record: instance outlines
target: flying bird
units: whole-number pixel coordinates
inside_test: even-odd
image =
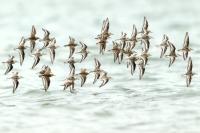
[[[47,47],[49,50],[51,62],[53,65],[55,58],[56,51],[55,53],[56,48],[58,48],[58,46],[56,46],[56,40],[54,37],[50,42],[48,46]]]
[[[139,73],[139,80],[141,80],[143,76],[145,71],[145,67],[144,60],[140,59],[138,63],[138,67],[140,72]]]
[[[103,71],[102,70],[102,75],[100,79],[101,79],[102,82],[100,86],[98,87],[101,87],[107,84],[111,78],[112,77],[108,77],[107,74],[107,72]]]
[[[64,89],[62,90],[66,90],[69,86],[71,88],[69,88],[71,93],[74,93],[75,89],[74,90],[75,82],[76,78],[77,79],[74,74],[71,74],[71,75],[67,77],[68,78],[64,80],[64,84],[61,86],[64,86]]]
[[[191,57],[189,57],[187,67],[187,72],[185,73],[186,79],[186,83],[187,87],[189,87],[191,83],[192,77],[192,76],[196,74],[192,72],[193,66],[192,60]]]
[[[24,50],[26,49],[25,43],[25,39],[26,38],[22,37],[19,44],[17,48],[15,48],[15,50],[18,49],[20,61],[20,65],[22,66],[25,56],[25,54]]]
[[[127,57],[127,67],[128,69],[130,65],[131,69],[131,74],[132,76],[136,68],[136,62],[138,59],[138,57],[136,57],[136,54],[133,54]]]
[[[96,44],[100,45],[99,46],[99,52],[100,54],[104,54],[104,52],[106,48],[107,39],[113,34],[109,32],[109,26],[110,28],[109,24],[110,26],[109,21],[109,20],[107,17],[106,20],[103,20],[103,24],[101,29],[101,33],[98,35],[97,36],[95,39],[99,40]]]
[[[109,32],[110,22],[109,24],[109,20],[107,17],[104,21],[103,19],[102,29],[101,30],[101,34],[97,36],[97,38],[95,39],[102,38],[103,38],[107,40],[107,39],[113,34]]]
[[[95,63],[95,69],[89,73],[91,73],[94,72],[95,76],[93,83],[94,85],[96,82],[100,77],[100,75],[102,71],[100,68],[101,67],[101,63],[98,61],[100,60],[98,60],[95,58],[94,57]]]
[[[19,85],[19,79],[22,78],[22,77],[18,75],[18,72],[13,72],[12,78],[11,76],[9,79],[12,79],[13,83],[13,92],[14,94],[17,89]]]
[[[164,34],[163,37],[163,39],[160,45],[161,49],[160,59],[161,58],[165,55],[165,54],[169,45],[168,44],[169,39],[167,35]]]
[[[70,53],[68,58],[71,58],[73,55],[75,51],[75,49],[78,44],[75,43],[75,39],[69,36],[69,43],[63,46],[65,47],[69,47]]]
[[[39,75],[40,78],[41,76],[43,83],[45,92],[46,91],[47,91],[50,85],[51,81],[50,82],[50,77],[55,76],[51,71],[50,67],[47,67],[44,72],[44,73]]]
[[[43,54],[41,52],[42,49],[36,49],[36,51],[32,54],[34,57],[34,62],[32,66],[32,69],[34,69],[36,65],[40,62],[40,58]]]
[[[36,36],[36,30],[34,25],[33,25],[31,30],[31,34],[29,38],[28,36],[27,40],[26,38],[25,41],[28,40],[30,41],[30,48],[31,54],[35,48],[36,43],[36,39],[37,40],[40,38]]]
[[[88,54],[89,53],[87,49],[87,45],[85,43],[81,42],[80,41],[81,46],[81,50],[78,52],[76,53],[80,53],[82,56],[81,61],[80,59],[80,63],[84,60],[85,60]]]
[[[80,76],[81,80],[81,87],[85,84],[87,77],[89,73],[88,71],[87,73],[87,69],[83,68],[85,69],[81,69],[81,71],[78,75]]]
[[[182,51],[183,57],[184,61],[185,60],[189,57],[188,56],[189,51],[193,50],[189,47],[190,42],[189,41],[189,37],[188,32],[186,32],[183,45],[183,48],[178,50],[178,51]]]
[[[17,61],[14,60],[14,56],[9,56],[10,58],[6,61],[1,63],[5,63],[7,66],[5,73],[4,72],[5,75],[9,73],[13,68],[13,63],[14,65]]]
[[[46,29],[42,28],[43,32],[44,30],[44,35],[43,39],[38,40],[41,41],[44,43],[44,44],[42,48],[43,49],[47,47],[49,45],[50,41],[52,41],[53,38],[50,38],[50,32]]]
[[[167,55],[165,56],[170,58],[169,67],[175,62],[177,56],[176,52],[176,48],[173,43],[172,43],[168,41],[168,45],[170,46],[170,51],[169,55]]]
[[[70,70],[70,74],[76,73],[75,72],[75,66],[76,60],[75,62],[74,57],[71,57],[66,61],[63,63],[68,63],[69,65]]]
[[[107,51],[112,51],[113,53],[114,59],[114,63],[118,60],[119,65],[120,64],[120,60],[119,56],[120,52],[120,47],[118,43],[113,41],[113,48]]]

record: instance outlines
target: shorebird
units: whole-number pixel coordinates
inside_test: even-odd
[[[42,78],[42,82],[44,87],[45,85],[45,81],[43,77],[42,76],[45,72],[47,69],[48,68],[50,67],[47,65],[43,65],[42,68],[38,73],[40,78]]]
[[[65,47],[69,47],[70,51],[69,57],[67,58],[71,58],[73,55],[75,51],[75,47],[78,45],[75,43],[75,39],[69,36],[69,43],[63,46]]]
[[[112,77],[108,77],[107,74],[107,72],[103,71],[101,72],[102,74],[101,78],[100,78],[102,82],[100,86],[98,87],[101,87],[108,83],[111,78]]]
[[[18,75],[18,72],[13,72],[12,78],[11,76],[9,79],[12,79],[13,83],[13,92],[14,94],[17,89],[19,85],[19,79],[22,78],[22,77]]]
[[[100,40],[95,44],[99,44],[100,48],[100,54],[104,54],[104,52],[106,48],[107,39],[113,34],[109,32],[109,20],[107,17],[106,20],[103,21],[102,30],[101,28],[101,33],[98,35],[97,36],[95,39]]]
[[[196,74],[192,72],[193,66],[192,60],[191,57],[189,57],[187,67],[187,72],[185,73],[186,79],[186,83],[188,88],[190,84],[192,79],[192,76]]]
[[[138,56],[137,58],[136,54],[133,54],[131,55],[126,58],[127,60],[127,67],[128,69],[130,65],[131,69],[131,74],[132,76],[136,68],[136,61],[138,60]]]
[[[86,81],[87,77],[89,73],[88,71],[87,73],[87,69],[81,69],[81,71],[78,75],[80,76],[81,80],[81,88],[83,86]]]
[[[140,59],[137,65],[138,65],[139,71],[140,71],[139,74],[139,80],[141,80],[143,76],[145,71],[145,67],[144,60]]]
[[[113,48],[107,51],[112,51],[113,53],[114,59],[114,63],[115,63],[117,59],[119,64],[120,64],[120,60],[119,57],[120,51],[119,44],[118,43],[113,41]]]
[[[135,47],[137,40],[138,42],[137,37],[137,29],[135,25],[133,25],[132,33],[130,38],[127,40],[129,41],[131,45],[131,49],[133,49]]]
[[[15,48],[15,50],[18,49],[20,61],[20,65],[22,66],[25,56],[25,54],[24,50],[26,49],[25,43],[25,39],[26,38],[22,37],[19,44],[17,48]]]
[[[100,68],[101,67],[101,63],[98,61],[100,60],[98,60],[95,58],[94,57],[95,63],[95,69],[89,73],[94,72],[95,73],[95,77],[93,83],[94,85],[96,82],[100,77],[100,75],[102,71]]]
[[[73,65],[77,62],[74,60],[74,57],[71,57],[68,59],[63,63],[68,63],[69,65],[70,70],[70,74],[75,73],[75,65]]]
[[[174,44],[168,41],[168,45],[170,46],[170,51],[169,55],[166,55],[166,57],[170,57],[169,68],[175,61],[177,56],[176,51],[176,49],[174,45],[172,45]]]
[[[43,82],[44,90],[47,91],[50,85],[50,81],[51,83],[50,78],[50,77],[55,76],[51,71],[50,67],[47,66],[45,69],[44,73],[40,74],[39,77],[41,77]],[[41,71],[40,70],[40,72],[41,72]]]
[[[162,43],[160,44],[161,50],[160,58],[162,58],[165,54],[167,50],[168,46],[168,40],[169,40],[168,36],[164,34],[163,37]]]
[[[47,47],[49,50],[51,61],[52,65],[55,59],[55,53],[56,55],[55,50],[55,49],[59,47],[60,46],[56,46],[56,40],[54,37],[50,42],[48,46]]]
[[[106,20],[103,20],[103,26],[102,24],[101,34],[97,36],[97,38],[95,39],[103,38],[107,40],[107,39],[113,34],[109,32],[110,22],[109,24],[109,20],[107,17]]]
[[[85,60],[88,54],[89,53],[87,49],[87,45],[85,43],[81,42],[79,42],[81,45],[81,50],[78,52],[76,53],[80,53],[82,56],[81,61],[80,59],[80,63],[84,60]]]
[[[36,49],[34,53],[32,54],[34,57],[34,62],[32,66],[32,69],[34,69],[36,65],[40,62],[40,58],[43,54],[41,52],[42,49]]]
[[[42,48],[43,49],[47,47],[49,44],[51,40],[52,42],[52,38],[50,38],[50,32],[46,29],[42,28],[43,32],[44,30],[44,35],[43,39],[38,40],[41,41],[44,43],[44,44]]]
[[[36,36],[36,30],[33,24],[30,37],[29,37],[25,40],[29,40],[30,42],[30,49],[31,53],[32,53],[34,49],[36,44],[36,40],[37,40],[40,38]]]
[[[186,32],[183,45],[183,48],[178,50],[178,51],[182,51],[183,55],[183,59],[186,60],[188,56],[189,51],[193,50],[189,47],[190,42],[189,44],[189,37],[188,32]]]
[[[9,56],[10,58],[6,61],[1,63],[5,63],[7,66],[7,68],[4,74],[6,75],[7,74],[13,69],[13,63],[14,65],[17,61],[14,60],[14,56]]]
[[[74,93],[75,89],[74,90],[75,80],[78,79],[73,76],[75,75],[72,75],[68,77],[68,78],[64,80],[64,84],[61,86],[64,86],[63,90],[66,90],[69,86],[70,88],[70,92],[73,93]]]

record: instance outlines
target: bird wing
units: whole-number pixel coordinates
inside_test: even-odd
[[[69,36],[70,42],[69,40],[69,44],[74,44],[75,43],[75,39],[73,37]]]
[[[86,80],[86,76],[81,76],[81,88],[83,86]]]
[[[81,51],[86,50],[87,49],[87,45],[85,43],[81,42],[80,41],[81,47]]]
[[[47,30],[42,28],[42,29],[44,32],[44,39],[42,40],[48,39],[50,34],[51,33]]]
[[[35,54],[34,62],[32,68],[32,69],[39,63],[40,59],[40,57],[36,55]]]
[[[85,52],[81,54],[82,56],[81,61],[79,62],[81,62],[86,59],[86,58],[88,54],[89,53]]]
[[[188,61],[187,70],[188,72],[192,72],[193,65],[191,57],[189,57]]]
[[[144,65],[139,65],[140,75],[139,73],[139,78],[141,81],[143,74],[144,76],[145,69],[146,68],[142,66]]]
[[[190,84],[192,79],[192,75],[187,75],[186,78],[186,82],[188,88]]]
[[[18,88],[19,82],[17,79],[13,79],[13,92],[14,94],[17,88]]]
[[[170,44],[170,53],[174,53],[176,49],[174,45],[171,43]]]
[[[7,74],[13,69],[13,65],[11,64],[7,64],[7,68],[5,74],[4,72],[5,76]]]
[[[35,48],[35,44],[36,44],[34,40],[30,40],[30,48],[31,54]]]
[[[133,74],[136,68],[136,64],[135,61],[131,61],[131,74]]]
[[[75,49],[75,47],[70,47],[69,46],[70,50],[69,58],[71,58],[74,53]]]
[[[50,54],[51,62],[53,64],[55,57],[55,49],[54,48],[50,48],[49,50]]]
[[[100,73],[95,73],[95,77],[93,83],[94,85],[96,82],[100,77]]]
[[[102,63],[98,62],[100,61],[95,58],[95,68],[100,68],[101,64]]]
[[[50,78],[48,76],[44,76],[44,80],[45,86],[44,85],[45,91],[47,91],[50,85]]]
[[[107,32],[109,31],[109,19],[107,17],[106,19],[105,23],[106,21],[104,31]]]
[[[174,57],[170,57],[169,67],[175,62],[176,58]]]
[[[143,26],[143,27],[146,31],[148,28],[148,22],[146,18],[147,17],[144,17]]]
[[[35,37],[36,33],[36,30],[34,24],[32,27],[31,33],[31,37]]]
[[[101,87],[108,83],[109,79],[107,77],[105,80],[104,78],[100,86],[98,87]]]
[[[23,37],[21,37],[21,39],[19,43],[19,46],[22,45],[26,44],[25,43],[25,38]]]
[[[185,35],[183,47],[188,48],[189,46],[189,36],[187,31],[186,34],[187,35]]]
[[[131,38],[136,38],[137,34],[137,29],[135,25],[133,25],[132,34],[131,33]]]
[[[24,49],[20,49],[19,52],[20,61],[20,65],[22,65],[23,61],[24,61],[25,55]]]

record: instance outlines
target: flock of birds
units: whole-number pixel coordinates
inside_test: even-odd
[[[127,66],[130,70],[131,75],[133,75],[137,66],[139,69],[139,79],[141,80],[145,72],[145,68],[148,62],[150,54],[149,53],[150,43],[151,35],[150,37],[151,32],[149,29],[149,25],[145,16],[144,18],[143,25],[141,31],[138,32],[136,27],[137,26],[133,25],[131,37],[127,37],[126,33],[122,32],[120,38],[112,41],[112,49],[106,50],[106,47],[108,40],[112,34],[109,30],[109,20],[107,17],[104,21],[101,29],[101,33],[97,35],[96,40],[99,47],[99,54],[103,54],[106,52],[112,52],[114,57],[114,63],[119,63],[120,65],[125,58]],[[67,77],[64,81],[63,85],[65,90],[69,88],[70,92],[73,93],[75,89],[74,88],[75,82],[77,79],[81,79],[81,88],[85,84],[87,77],[90,73],[94,73],[94,79],[93,84],[95,84],[97,80],[101,80],[102,82],[99,87],[101,87],[108,83],[111,78],[105,70],[101,69],[101,65],[100,61],[96,58],[94,58],[95,63],[95,67],[93,71],[89,71],[85,68],[81,69],[80,73],[75,73],[75,65],[77,62],[74,58],[74,54],[77,46],[81,45],[81,49],[77,53],[81,54],[82,56],[80,63],[84,61],[87,57],[89,52],[86,44],[82,42],[77,43],[73,37],[69,37],[69,43],[63,46],[69,49],[70,53],[68,59],[64,63],[68,64],[70,69],[69,75]],[[32,26],[30,37],[26,38],[22,37],[18,46],[13,50],[17,50],[19,54],[20,64],[22,66],[24,61],[25,55],[25,49],[29,47],[25,45],[29,42],[30,53],[34,58],[34,62],[31,69],[33,69],[39,64],[41,56],[46,55],[42,51],[46,49],[49,51],[50,55],[51,63],[53,64],[55,59],[56,49],[60,46],[58,46],[54,37],[50,37],[50,32],[46,29],[42,29],[44,32],[44,36],[42,39],[36,36],[36,30],[34,26]],[[182,52],[183,60],[188,60],[187,69],[185,74],[186,78],[186,86],[189,87],[192,79],[192,76],[196,74],[192,70],[193,66],[192,62],[192,58],[188,56],[190,51],[191,51],[188,32],[186,32],[182,49],[177,50],[173,43],[170,41],[168,36],[164,34],[162,41],[159,46],[161,50],[160,58],[167,57],[169,58],[169,66],[170,68],[176,59],[180,55],[175,52],[179,51]],[[43,83],[44,90],[47,91],[50,85],[50,77],[55,76],[52,72],[51,69],[48,65],[44,65],[38,73],[39,78],[41,78]],[[7,67],[5,73],[5,75],[9,73],[13,70],[13,65],[17,62],[12,55],[9,55],[9,59],[3,62]],[[24,77],[21,77],[18,72],[12,72],[12,76],[8,79],[12,79],[13,83],[13,92],[14,94],[19,85],[19,79]],[[136,45],[140,45],[142,53],[138,54],[135,47]],[[38,41],[43,43],[43,48],[36,48],[36,46]],[[169,54],[165,53],[169,50]]]

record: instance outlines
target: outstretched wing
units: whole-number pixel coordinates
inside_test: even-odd
[[[95,59],[95,68],[100,68],[101,64],[99,61],[99,59],[98,61],[95,57],[94,61]]]
[[[23,49],[20,49],[19,52],[20,61],[20,65],[22,65],[23,62],[25,57],[25,53]]]
[[[38,63],[39,63],[40,59],[40,57],[36,55],[35,56],[34,62],[32,68],[33,70]]]
[[[4,72],[5,76],[7,74],[13,69],[13,65],[11,64],[7,64],[7,68],[5,74]]]
[[[193,65],[191,57],[189,57],[188,61],[187,70],[188,72],[192,72]]]

